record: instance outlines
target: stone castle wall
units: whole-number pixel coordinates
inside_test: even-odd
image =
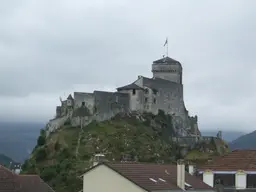
[[[132,111],[143,112],[149,112],[155,114],[160,110],[164,111],[164,112],[173,116],[173,126],[178,136],[186,136],[191,135],[196,136],[200,135],[197,124],[197,118],[189,117],[188,112],[185,107],[183,96],[182,73],[182,67],[180,63],[170,58],[167,57],[154,62],[152,66],[153,78],[147,78],[140,75],[137,80],[131,84],[118,89],[118,92],[95,91],[91,93],[74,92],[74,98],[70,95],[66,100],[61,102],[61,106],[56,107],[56,119],[52,120],[48,123],[48,130],[55,130],[62,126],[64,121],[70,121],[73,127],[81,124],[81,118],[85,124],[93,120],[100,121],[107,120],[121,112],[128,112]],[[80,108],[85,114],[83,118],[75,113]]]

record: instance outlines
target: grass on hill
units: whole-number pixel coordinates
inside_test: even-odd
[[[51,186],[58,192],[76,192],[82,189],[82,181],[77,177],[85,172],[86,169],[90,167],[92,163],[91,158],[97,153],[103,153],[108,160],[120,161],[124,156],[129,157],[131,161],[150,162],[175,162],[179,155],[179,150],[177,146],[173,144],[168,140],[164,131],[171,128],[165,123],[165,128],[160,128],[164,119],[159,116],[154,117],[155,126],[152,126],[150,121],[145,120],[143,121],[137,116],[126,117],[117,116],[111,120],[100,122],[92,122],[81,130],[80,127],[73,127],[66,125],[46,138],[43,129],[38,139],[38,143],[31,156],[25,163],[23,167],[23,173],[38,174]],[[149,116],[142,118],[153,118]]]

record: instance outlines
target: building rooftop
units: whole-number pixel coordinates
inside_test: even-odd
[[[68,94],[70,95],[66,98],[69,100],[73,100],[73,98],[71,94]]]
[[[14,173],[8,169],[0,165],[0,192],[35,192],[33,191],[42,192],[54,192],[54,190],[42,180],[39,176],[35,175],[18,175]]]
[[[180,64],[179,61],[173,59],[169,57],[164,57],[164,58],[154,61],[153,64]]]
[[[174,82],[159,78],[151,78],[143,77],[143,85],[150,88],[158,90],[160,88],[168,88],[173,89],[178,88],[182,85]]]
[[[119,87],[117,89],[118,91],[125,90],[129,90],[134,89],[138,90],[142,90],[144,89],[134,83],[132,83],[130,84],[125,86]]]
[[[181,189],[177,185],[177,165],[152,164],[134,163],[108,163],[104,162],[97,165],[98,166],[103,164],[110,168],[137,185],[144,189],[149,191],[160,190],[170,190]],[[185,175],[185,184],[186,188],[201,189],[212,190],[212,188],[206,184],[201,180],[194,176],[193,176],[186,172]],[[87,172],[92,169],[96,167],[91,167]]]
[[[214,171],[235,171],[239,170],[250,171],[256,171],[256,150],[235,150],[225,155],[216,157],[210,162],[207,164],[197,168],[200,170],[206,170],[208,169]]]

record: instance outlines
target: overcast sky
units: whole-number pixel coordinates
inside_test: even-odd
[[[185,103],[190,113],[199,117],[200,130],[211,129],[250,131],[255,129],[256,83],[256,0],[233,0],[217,1],[199,0],[195,1],[187,0],[62,0],[10,0],[1,2],[0,11],[0,121],[30,121],[45,122],[54,116],[55,106],[59,104],[59,96],[68,96],[68,93],[75,91],[112,90],[116,87],[127,84],[135,80],[138,75],[151,76],[151,67],[152,61],[161,58],[165,51],[163,45],[167,35],[169,38],[169,56],[181,62],[183,66]]]

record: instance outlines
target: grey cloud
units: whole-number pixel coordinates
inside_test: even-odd
[[[216,127],[235,129],[242,127],[253,130],[254,119],[252,115],[254,111],[253,106],[256,94],[255,85],[256,66],[254,66],[256,41],[255,34],[256,30],[255,17],[256,1],[240,1],[236,0],[218,1],[199,0],[196,2],[187,0],[167,1],[131,1],[119,0],[72,1],[28,0],[22,1],[12,0],[2,3],[0,10],[0,88],[0,118],[21,118],[21,113],[9,103],[27,102],[28,108],[27,114],[23,119],[38,119],[46,121],[54,112],[54,107],[58,102],[58,95],[71,90],[74,84],[96,84],[111,87],[119,86],[133,81],[139,75],[151,76],[151,62],[166,53],[163,44],[166,36],[169,35],[169,56],[182,62],[184,70],[184,90],[187,107],[192,114],[198,114],[201,128]],[[44,94],[52,101],[47,103],[40,96]],[[36,108],[47,107],[41,112]]]

